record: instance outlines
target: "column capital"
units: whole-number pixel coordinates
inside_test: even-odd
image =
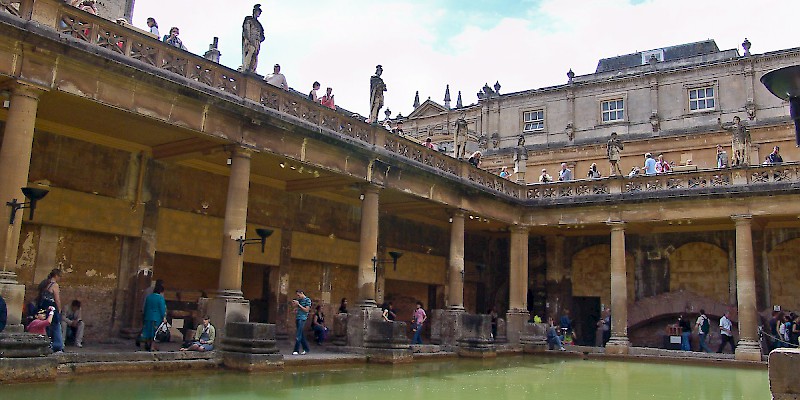
[[[610,220],[605,222],[605,224],[609,226],[611,229],[611,231],[623,231],[627,223],[623,221],[614,220]]]
[[[530,227],[523,225],[513,225],[508,228],[512,232],[510,233],[522,234],[526,234],[530,231]]]
[[[750,214],[735,214],[737,215],[732,215],[731,218],[737,225],[742,224],[750,224],[752,220],[752,215]]]
[[[362,183],[358,185],[360,190],[363,194],[370,193],[377,194],[383,189],[381,186],[371,183]]]
[[[30,98],[38,101],[39,97],[45,92],[49,90],[39,85],[34,84],[23,81],[17,81],[9,84],[8,88],[14,96],[22,96]]]
[[[225,149],[232,157],[243,158],[251,159],[254,151],[253,149],[243,147],[239,145],[226,145]]]
[[[449,211],[448,209],[448,214],[450,217],[457,218],[464,218],[466,214],[466,211],[462,209],[450,209]]]

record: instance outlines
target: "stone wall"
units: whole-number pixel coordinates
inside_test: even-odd
[[[795,311],[800,310],[800,298],[798,295],[798,288],[800,285],[800,257],[798,257],[798,247],[800,247],[800,239],[792,239],[781,243],[776,246],[768,253],[769,273],[769,284],[771,296],[771,305],[780,305],[782,309]]]

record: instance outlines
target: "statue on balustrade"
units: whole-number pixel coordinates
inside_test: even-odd
[[[514,170],[516,174],[516,182],[524,184],[525,182],[525,177],[527,165],[528,155],[528,151],[525,145],[525,139],[524,135],[521,135],[518,140],[518,144],[514,151],[513,159],[514,163]]]
[[[610,165],[610,176],[618,175],[622,175],[621,168],[620,170],[619,164],[621,153],[624,147],[621,141],[619,140],[616,132],[612,132],[610,138],[607,143],[607,154]]]
[[[465,118],[466,114],[461,112],[461,114],[455,123],[456,128],[455,130],[454,145],[453,149],[454,153],[453,157],[457,159],[463,159],[465,156],[466,149],[465,151],[468,135],[468,124]]]
[[[748,166],[749,164],[749,152],[751,141],[750,133],[748,127],[741,123],[741,120],[738,116],[734,116],[732,122],[723,124],[720,118],[718,118],[718,125],[723,129],[731,133],[732,154],[731,167]]]
[[[383,70],[381,65],[377,65],[375,75],[372,76],[370,80],[370,111],[368,123],[374,123],[378,121],[380,111],[384,104],[384,93],[388,90],[381,76]]]
[[[260,3],[253,6],[252,16],[245,17],[242,28],[242,71],[246,73],[255,73],[257,66],[261,44],[265,39],[263,25],[257,20],[262,12]]]

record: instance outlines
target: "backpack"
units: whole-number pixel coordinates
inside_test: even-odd
[[[703,316],[703,321],[702,321],[700,329],[703,334],[708,334],[710,330],[710,325],[709,320],[707,317]]]

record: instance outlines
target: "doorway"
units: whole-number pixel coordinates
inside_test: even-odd
[[[595,340],[596,325],[601,313],[601,301],[600,297],[588,297],[574,296],[571,310],[571,314],[573,319],[573,328],[577,336],[576,344],[588,346],[594,346]]]

